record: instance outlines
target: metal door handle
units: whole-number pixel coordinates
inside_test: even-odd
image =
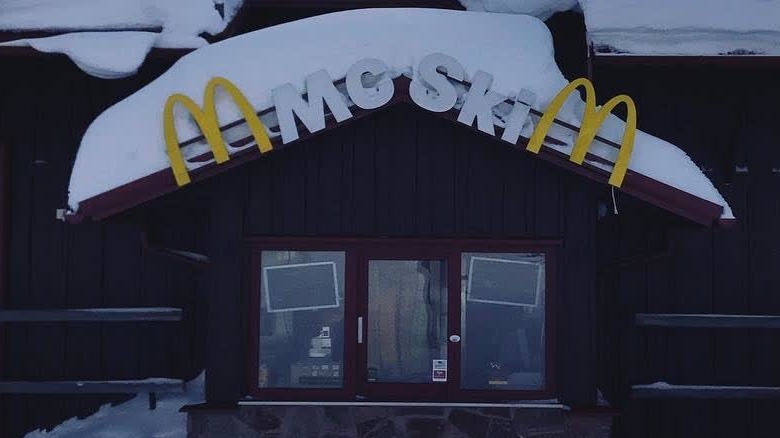
[[[363,317],[359,315],[357,323],[357,343],[362,345],[363,341]]]

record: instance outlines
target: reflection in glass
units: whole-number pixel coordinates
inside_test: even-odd
[[[343,386],[344,292],[344,273],[345,253],[339,252],[263,251],[261,269],[261,296],[259,370],[259,386],[271,388],[338,388]]]
[[[544,324],[545,312],[545,263],[544,254],[511,253],[507,254],[464,253],[461,260],[462,272],[462,346],[462,358],[461,387],[465,389],[531,390],[543,389],[545,377]]]
[[[446,338],[447,334],[447,297],[446,264],[440,261],[378,260],[371,260],[368,267],[368,346],[368,382],[428,383],[432,381],[432,368],[433,360],[447,360]]]

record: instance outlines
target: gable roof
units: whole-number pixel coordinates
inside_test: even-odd
[[[330,89],[328,105],[342,122],[355,115],[337,103],[342,100],[360,114],[345,81],[373,62],[374,85],[367,84],[372,75],[358,77],[365,87],[384,87],[380,104],[409,102],[409,78],[415,77],[411,87],[416,105],[433,96],[421,80],[425,77],[448,88],[446,104],[429,107],[436,112],[464,106],[456,118],[469,125],[477,113],[479,129],[494,135],[496,126],[512,125],[509,140],[514,146],[520,134],[532,136],[531,149],[536,153],[547,135],[542,158],[554,160],[561,166],[601,182],[611,170],[614,185],[620,187],[624,170],[634,170],[622,189],[650,202],[663,204],[667,209],[701,223],[733,217],[728,203],[689,157],[678,147],[641,131],[635,131],[635,112],[628,96],[617,96],[604,105],[610,109],[622,102],[630,109],[627,123],[608,113],[596,113],[595,91],[587,80],[566,81],[555,63],[551,34],[543,22],[530,16],[462,12],[433,9],[369,9],[328,14],[266,28],[207,46],[186,56],[155,81],[103,112],[90,126],[81,141],[69,187],[69,206],[82,216],[101,218],[175,189],[170,171],[173,167],[179,184],[187,184],[188,167],[198,179],[240,163],[254,143],[246,131],[258,132],[263,152],[273,148],[257,124],[265,124],[270,137],[280,137],[277,105],[300,95],[302,89],[321,86]],[[282,144],[296,138],[293,115],[283,110]],[[314,132],[325,127],[319,103],[306,123]],[[204,112],[196,125],[186,114],[201,114],[193,97],[203,93],[205,83]],[[585,102],[569,94],[580,84],[588,90]],[[214,94],[217,84],[242,102]],[[434,64],[454,69],[450,75],[430,70]],[[526,117],[527,111],[535,114],[539,128],[531,135],[533,117]],[[196,113],[172,110],[177,101]],[[218,130],[219,118],[238,120]],[[209,142],[203,141],[199,125],[209,133]],[[589,125],[582,135],[577,135],[578,124]],[[224,165],[208,165],[212,157]],[[625,149],[617,143],[622,132]],[[548,113],[542,119],[539,110],[546,108]],[[456,119],[453,111],[441,115]],[[180,143],[178,136],[194,138]],[[463,39],[463,29],[468,29],[469,38]],[[335,77],[337,90],[328,84]],[[222,138],[232,145],[226,151]],[[480,85],[473,90],[469,79]],[[557,119],[551,130],[547,122]],[[275,139],[276,150],[284,147]],[[122,202],[111,198],[120,193]],[[368,103],[362,108],[377,108]],[[251,122],[242,126],[247,116]]]
[[[82,201],[77,213],[66,216],[68,221],[97,220],[106,218],[178,190],[178,185],[170,169],[164,169],[112,189]],[[719,222],[723,210],[722,206],[628,169],[620,191],[697,223],[708,226]],[[598,166],[604,159],[588,152],[586,160],[581,166],[571,162],[568,155],[548,146],[564,143],[548,134],[545,140],[545,145],[536,156],[566,171],[572,172],[606,185],[611,173]],[[231,155],[229,160],[221,164],[214,162],[190,171],[192,182],[197,183],[264,156],[257,148],[248,148]],[[390,103],[375,110],[353,109],[354,117],[343,124],[360,119],[394,105],[413,104],[408,92],[410,79],[404,76],[394,79],[396,91]],[[312,135],[299,124],[300,139],[284,145],[278,136],[272,138],[272,153],[295,145],[331,129],[336,129],[340,126],[330,114],[326,119],[326,129]],[[506,147],[521,148],[529,139],[522,137],[516,146],[499,140],[504,129],[499,128],[496,138],[483,133]],[[454,109],[441,113],[433,113],[468,129],[473,129],[457,122],[458,110]],[[232,147],[240,147],[255,142],[251,135],[229,142]],[[180,148],[204,141],[204,136],[198,136],[180,143]],[[243,124],[244,120],[221,126],[221,132]],[[577,127],[560,122],[564,129],[576,131]],[[201,158],[210,158],[211,153],[204,153]]]

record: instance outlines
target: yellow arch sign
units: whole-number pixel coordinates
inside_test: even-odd
[[[540,120],[527,145],[527,150],[537,154],[540,150],[542,143],[556,116],[571,93],[580,86],[584,87],[586,93],[585,108],[581,124],[580,132],[573,147],[569,160],[578,164],[582,164],[590,145],[595,138],[601,126],[612,111],[620,104],[625,104],[627,108],[627,118],[620,149],[608,182],[615,187],[621,186],[627,170],[636,134],[636,108],[632,99],[626,95],[619,95],[611,99],[597,111],[595,89],[587,78],[580,78],[573,81],[563,88],[553,100]]]
[[[171,95],[166,102],[164,112],[164,135],[167,151],[178,187],[192,182],[180,149],[173,114],[175,106],[178,102],[185,107],[195,120],[211,149],[216,163],[223,163],[229,159],[229,154],[220,129],[220,125],[215,103],[215,93],[218,86],[225,90],[231,97],[241,112],[247,123],[262,154],[271,150],[272,146],[264,126],[244,94],[230,81],[221,77],[214,77],[208,82],[204,91],[203,110],[189,97],[179,93]]]

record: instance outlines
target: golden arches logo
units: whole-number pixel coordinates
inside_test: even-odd
[[[210,147],[217,163],[223,163],[229,159],[229,153],[221,132],[215,101],[216,88],[220,87],[229,94],[245,119],[261,153],[271,150],[272,146],[264,126],[244,94],[230,81],[222,77],[212,77],[205,87],[203,106],[202,110],[189,96],[178,93],[169,96],[166,102],[164,112],[164,135],[167,151],[178,187],[188,184],[191,180],[180,147],[173,114],[176,103],[184,106],[194,119]]]
[[[573,81],[563,88],[551,102],[532,135],[527,146],[527,150],[538,154],[545,137],[551,126],[566,100],[573,91],[581,86],[585,88],[585,109],[583,115],[579,134],[575,142],[570,157],[570,161],[580,164],[584,161],[587,151],[605,120],[618,105],[625,104],[627,109],[627,118],[620,149],[608,182],[615,187],[621,186],[627,170],[636,134],[636,108],[632,99],[626,95],[619,95],[611,99],[597,111],[595,90],[591,82],[585,78],[580,78]]]

